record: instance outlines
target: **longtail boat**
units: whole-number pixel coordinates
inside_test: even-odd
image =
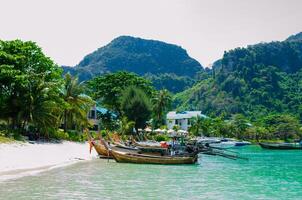
[[[267,149],[284,150],[297,150],[302,149],[302,145],[298,143],[259,143],[259,145],[263,148]]]
[[[108,149],[103,145],[101,141],[97,141],[93,140],[95,141],[90,141],[92,144],[94,148],[100,157],[110,158],[114,158],[113,157],[110,151],[108,151]]]
[[[164,150],[160,149],[161,150],[155,149],[148,149],[132,147],[126,146],[118,143],[112,144],[109,145],[105,140],[101,139],[99,140],[91,140],[89,141],[96,151],[101,158],[113,158],[112,152],[108,150],[108,148],[113,149],[118,151],[122,151],[130,153],[142,153],[148,155],[162,155],[164,154]]]
[[[88,130],[87,132],[88,140],[90,147],[90,154],[93,146],[93,148],[94,148],[100,157],[105,158],[113,158],[111,152],[107,150],[109,149],[105,147],[104,142],[102,139],[98,140],[94,140]]]
[[[123,151],[111,149],[110,152],[112,153],[113,157],[117,162],[123,163],[127,163],[148,164],[193,164],[197,162],[198,156],[197,154],[188,154],[169,156],[163,156],[151,155],[136,153]]]
[[[111,146],[103,140],[99,140],[104,144],[104,146],[112,155],[116,162],[130,163],[145,164],[193,164],[197,162],[198,156],[198,152],[190,153],[183,154],[170,156],[168,155],[154,155],[151,151],[150,154],[144,153],[141,152],[141,150],[125,149],[113,146]]]
[[[134,145],[138,147],[149,148],[161,148],[161,147],[160,143],[156,142],[136,142],[135,140]]]

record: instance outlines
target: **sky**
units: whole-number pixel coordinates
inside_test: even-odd
[[[25,0],[0,0],[0,40],[9,40],[18,39],[35,41],[41,47],[47,56],[51,57],[59,65],[73,66],[79,63],[84,56],[107,44],[113,39],[121,35],[129,35],[142,38],[159,40],[178,45],[186,49],[189,55],[197,60],[205,67],[222,57],[224,51],[261,42],[267,42],[286,39],[288,36],[302,31],[302,0],[147,0]]]

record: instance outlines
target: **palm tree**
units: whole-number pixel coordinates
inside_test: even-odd
[[[152,100],[153,106],[154,124],[156,129],[159,126],[164,124],[164,114],[167,112],[171,105],[172,99],[172,98],[168,90],[164,89],[158,92],[156,96],[154,96]]]
[[[64,108],[65,106],[64,112],[62,117],[64,122],[64,131],[66,132],[68,128],[69,128],[74,124],[78,125],[77,126],[77,127],[81,126],[85,126],[85,128],[88,124],[87,114],[90,108],[94,103],[94,102],[89,96],[85,95],[84,94],[85,87],[84,87],[83,83],[78,83],[78,78],[76,77],[72,77],[68,72],[65,76],[64,87],[61,94],[63,99],[65,103]]]
[[[22,109],[20,113],[24,120],[22,130],[26,125],[31,124],[37,127],[39,134],[41,133],[47,137],[49,137],[49,132],[55,130],[58,126],[59,122],[60,108],[60,100],[57,89],[60,87],[57,83],[49,82],[44,82],[42,78],[41,80],[35,80],[33,85],[31,85],[28,93],[25,97],[24,101],[26,102],[27,106]]]
[[[201,129],[202,123],[201,119],[202,120],[198,115],[197,117],[195,117],[189,120],[191,120],[191,125],[189,129],[189,132],[195,136],[200,136],[202,128]]]
[[[200,116],[198,116],[191,119],[191,127],[189,128],[189,132],[194,135],[196,136],[200,136],[201,134],[205,135],[209,135],[210,130],[211,126],[211,119],[202,117]]]
[[[232,116],[232,120],[233,124],[235,127],[235,137],[239,139],[243,139],[244,135],[246,130],[250,125],[249,121],[241,114],[236,114]]]
[[[135,125],[135,122],[131,121],[128,120],[127,117],[124,116],[124,118],[123,116],[120,122],[120,127],[119,132],[123,135],[129,135],[133,134],[133,130]]]
[[[32,120],[40,129],[44,130],[43,132],[48,136],[48,130],[51,129],[53,130],[57,128],[59,123],[59,118],[60,108],[58,105],[59,100],[57,94],[54,94],[55,91],[49,91],[49,88],[45,87],[47,88],[41,87],[43,88],[37,88],[41,90],[40,94],[35,97],[33,104],[34,106],[32,112]]]

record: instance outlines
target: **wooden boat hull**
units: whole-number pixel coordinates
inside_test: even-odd
[[[98,140],[94,140],[89,131],[87,130],[86,130],[89,143],[90,143],[91,147],[95,147],[94,148],[98,154],[100,158],[113,158],[111,153],[108,149],[104,144],[105,144],[103,140],[102,139]],[[91,149],[90,150],[91,152]]]
[[[134,146],[145,148],[163,148],[159,145],[153,145],[141,144],[137,142],[136,143],[135,141]]]
[[[99,156],[107,158],[113,158],[113,157],[110,151],[108,151],[106,147],[102,144],[100,142],[92,141],[93,146],[96,151],[97,152]]]
[[[120,145],[110,145],[110,148],[117,151],[121,151],[129,153],[137,153],[141,152],[148,155],[161,155],[161,152],[160,152],[153,150],[149,152],[143,149],[144,150],[137,148],[129,147],[122,145],[118,144]],[[93,146],[96,151],[101,158],[113,158],[112,152],[107,149],[104,144],[107,141],[92,141]]]
[[[263,148],[267,149],[282,150],[298,150],[302,149],[302,146],[300,145],[288,144],[284,144],[268,143],[259,143],[259,145]]]
[[[117,162],[123,163],[127,163],[146,164],[165,164],[169,165],[186,164],[194,164],[196,161],[197,163],[198,155],[186,156],[157,156],[142,154],[134,153],[130,153],[119,151],[111,150],[113,157]]]

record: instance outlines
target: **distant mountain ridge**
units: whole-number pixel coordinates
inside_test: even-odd
[[[287,41],[301,41],[302,39],[302,32],[299,33],[294,35],[292,35],[285,40]]]
[[[245,48],[236,48],[225,53],[222,59],[215,61],[212,68],[217,70],[218,72],[222,65],[224,66],[224,70],[232,71],[240,68],[244,65],[249,66],[255,63],[265,65],[269,65],[277,67],[282,71],[289,73],[295,72],[301,68],[302,56],[301,57],[302,48],[301,44],[302,40],[302,32],[297,34],[289,36],[286,40],[282,41],[275,41],[267,43],[262,43],[251,45],[249,45]],[[248,62],[244,62],[245,58],[249,58]]]
[[[155,40],[149,40],[128,36],[121,36],[111,41],[110,43],[105,46],[100,48],[84,57],[75,67],[63,67],[64,71],[73,74],[78,74],[80,80],[88,80],[95,76],[107,73],[119,71],[126,71],[133,72],[139,75],[148,77],[152,80],[153,75],[158,76],[165,75],[169,79],[174,79],[178,81],[183,81],[187,78],[194,79],[198,72],[203,71],[203,68],[198,61],[190,57],[184,49],[179,46]],[[162,85],[155,85],[159,88],[166,88],[172,90],[172,92],[177,92],[183,90],[185,84],[180,84],[181,88],[175,89],[177,86],[172,88],[165,85],[164,81]],[[194,81],[190,81],[189,86],[191,86]]]
[[[261,115],[265,115],[272,112],[287,113],[293,113],[302,117],[302,36],[302,32],[289,37],[283,41],[276,41],[268,43],[261,43],[254,45],[250,45],[246,48],[238,48],[225,52],[222,59],[215,62],[210,76],[202,80],[191,88],[183,92],[176,95],[174,101],[176,107],[181,110],[193,109],[202,110],[205,114],[224,115],[228,115],[236,113],[241,113],[253,117]]]

